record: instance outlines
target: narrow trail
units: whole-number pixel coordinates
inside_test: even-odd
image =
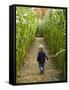
[[[17,83],[28,83],[43,82],[56,81],[60,81],[60,76],[61,72],[56,69],[54,64],[53,60],[50,59],[46,62],[45,70],[45,74],[41,75],[43,74],[40,74],[40,73],[37,61],[38,46],[39,44],[43,44],[44,45],[44,49],[48,57],[49,58],[50,56],[44,41],[44,38],[35,38],[35,40],[33,44],[30,48],[25,59],[25,65],[23,66],[22,64],[19,70],[17,71],[16,82]]]

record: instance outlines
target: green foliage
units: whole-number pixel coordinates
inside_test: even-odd
[[[44,18],[42,22],[41,28],[42,26],[43,30],[42,28],[43,32],[43,34],[47,45],[50,50],[50,52],[54,55],[58,52],[64,49],[66,49],[66,21],[64,11],[65,13],[65,8],[64,10],[62,9],[50,9],[49,12]],[[66,74],[66,66],[65,62],[66,50],[65,51],[59,54],[55,57],[55,61],[57,65],[57,66],[62,72],[63,80],[65,80],[66,76],[65,78]]]
[[[24,56],[25,56],[28,49],[31,43],[35,36],[37,24],[37,18],[35,17],[37,17],[35,13],[33,12],[32,8],[22,7],[16,7],[16,60],[17,66],[21,64],[22,63],[24,63]]]
[[[44,37],[46,44],[50,51],[52,55],[55,55],[55,59],[54,59],[58,69],[62,71],[62,80],[66,80],[66,59],[65,61],[66,55],[66,9],[49,9],[48,15],[47,13],[46,15],[42,21],[38,23],[37,15],[33,12],[32,8],[28,7],[29,8],[25,7],[17,7],[16,10],[16,59],[17,67],[22,63],[24,63],[24,56],[26,55],[27,51],[31,44],[34,39],[35,35],[36,34],[40,34],[35,36],[44,36]]]

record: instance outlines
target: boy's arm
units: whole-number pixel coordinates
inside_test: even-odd
[[[46,55],[46,57],[48,61],[48,57]]]
[[[48,61],[48,58],[46,54],[45,55],[45,56],[47,59]]]
[[[37,54],[37,61],[39,61],[39,58]]]

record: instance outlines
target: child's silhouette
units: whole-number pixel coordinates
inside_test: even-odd
[[[48,61],[48,58],[44,51],[43,50],[43,45],[41,43],[39,46],[39,50],[37,58],[38,63],[39,63],[40,72],[43,73],[44,73],[45,61],[46,58]]]

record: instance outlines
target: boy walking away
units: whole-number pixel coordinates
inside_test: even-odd
[[[46,60],[48,60],[48,58],[44,51],[43,52],[43,48],[44,48],[42,44],[40,44],[39,47],[39,51],[37,56],[37,60],[39,64],[39,68],[41,73],[44,74],[45,61]]]

